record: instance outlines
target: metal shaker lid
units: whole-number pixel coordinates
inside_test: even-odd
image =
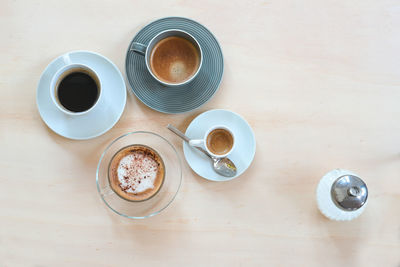
[[[352,175],[345,175],[336,179],[332,186],[331,191],[331,196],[333,201],[337,207],[343,210],[348,211],[354,211],[362,207],[366,203],[368,196],[368,190],[366,185],[363,180],[356,176]]]

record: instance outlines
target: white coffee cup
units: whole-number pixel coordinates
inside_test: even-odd
[[[63,59],[65,66],[58,70],[51,80],[49,89],[51,98],[56,107],[65,114],[73,116],[86,114],[87,113],[94,109],[96,105],[100,102],[100,99],[102,95],[102,87],[101,82],[98,75],[95,70],[84,64],[80,63],[72,63],[70,58],[68,54],[63,55]],[[70,74],[76,72],[81,72],[86,74],[90,76],[95,82],[97,86],[98,93],[97,98],[92,106],[86,110],[77,112],[69,110],[62,105],[58,96],[58,88],[62,80]]]
[[[202,139],[194,140],[190,140],[189,144],[192,146],[200,147],[204,149],[212,156],[217,158],[221,158],[226,157],[234,150],[235,144],[235,138],[233,133],[227,126],[221,125],[217,125],[208,129]],[[218,153],[213,145],[217,145],[222,146],[226,146],[229,150],[223,153]],[[221,135],[226,135],[226,140],[221,140],[222,136]],[[219,134],[216,130],[222,130]],[[220,139],[218,140],[218,134],[220,135]],[[209,141],[208,138],[212,138]]]

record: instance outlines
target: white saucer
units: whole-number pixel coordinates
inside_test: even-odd
[[[70,116],[65,114],[56,107],[51,98],[49,88],[52,77],[58,70],[64,66],[62,55],[51,62],[45,69],[40,78],[37,89],[37,104],[39,112],[43,120],[51,130],[60,135],[67,138],[79,140],[94,138],[106,132],[114,126],[121,116],[125,106],[126,100],[126,88],[124,79],[116,65],[102,55],[93,52],[85,51],[73,51],[68,53],[72,63],[79,63],[84,64],[95,70],[101,80],[104,97],[102,97],[92,111],[86,114],[78,116]]]
[[[211,127],[215,125],[222,124],[231,129],[235,137],[235,147],[231,154],[228,156],[235,164],[237,168],[237,175],[233,177],[229,178],[217,174],[212,168],[212,162],[206,155],[184,142],[183,147],[185,157],[192,170],[202,177],[209,180],[216,181],[227,181],[238,177],[249,167],[254,157],[256,149],[256,143],[255,136],[250,126],[245,119],[236,113],[226,110],[219,109],[217,110],[211,110],[203,113],[198,116],[191,122],[186,131],[186,135],[191,139],[199,139],[203,138],[206,131]]]

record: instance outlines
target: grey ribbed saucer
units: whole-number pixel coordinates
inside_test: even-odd
[[[146,26],[138,32],[129,45],[126,60],[126,74],[133,93],[146,105],[155,110],[165,113],[180,113],[190,111],[199,107],[208,101],[217,91],[221,82],[224,68],[222,51],[216,39],[210,31],[202,25],[190,19],[179,17],[168,17],[154,21]],[[144,57],[130,50],[132,43],[137,42],[142,43],[147,45],[152,38],[160,32],[168,29],[180,29],[186,31],[197,39],[203,51],[203,65],[197,77],[191,83],[177,87],[165,87],[155,80],[147,70]]]

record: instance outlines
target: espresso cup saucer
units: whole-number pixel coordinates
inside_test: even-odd
[[[224,67],[222,51],[218,42],[212,33],[205,27],[199,23],[190,19],[179,17],[166,17],[152,22],[140,30],[134,37],[128,47],[125,64],[127,79],[133,92],[139,100],[149,107],[160,112],[173,114],[186,112],[196,109],[211,99],[217,91],[222,80]],[[141,55],[131,50],[134,42],[147,45],[159,32],[174,29],[185,31],[196,39],[201,47],[203,54],[203,58],[202,65],[198,74],[190,83],[184,85],[173,87],[167,87],[158,82],[150,73],[147,69],[144,56]]]
[[[185,159],[194,172],[205,179],[213,181],[224,181],[231,180],[238,177],[245,172],[253,160],[256,149],[256,143],[255,136],[250,126],[245,119],[236,113],[227,110],[217,109],[205,112],[196,117],[189,125],[186,131],[186,135],[191,139],[201,139],[209,128],[213,126],[223,124],[231,130],[235,137],[235,146],[228,158],[233,161],[237,168],[237,174],[233,177],[225,177],[218,174],[212,169],[212,162],[206,155],[184,142],[183,143],[183,148]]]
[[[67,53],[72,63],[77,63],[84,64],[96,71],[102,84],[102,96],[96,106],[86,114],[78,115],[68,115],[62,112],[53,102],[50,95],[50,83],[53,77],[65,64],[63,58],[66,55],[62,55],[53,60],[45,69],[40,78],[37,89],[37,106],[41,117],[47,126],[56,133],[69,139],[82,140],[93,138],[101,135],[113,127],[122,115],[126,101],[126,86],[122,75],[114,63],[102,55],[88,51],[72,51]]]

